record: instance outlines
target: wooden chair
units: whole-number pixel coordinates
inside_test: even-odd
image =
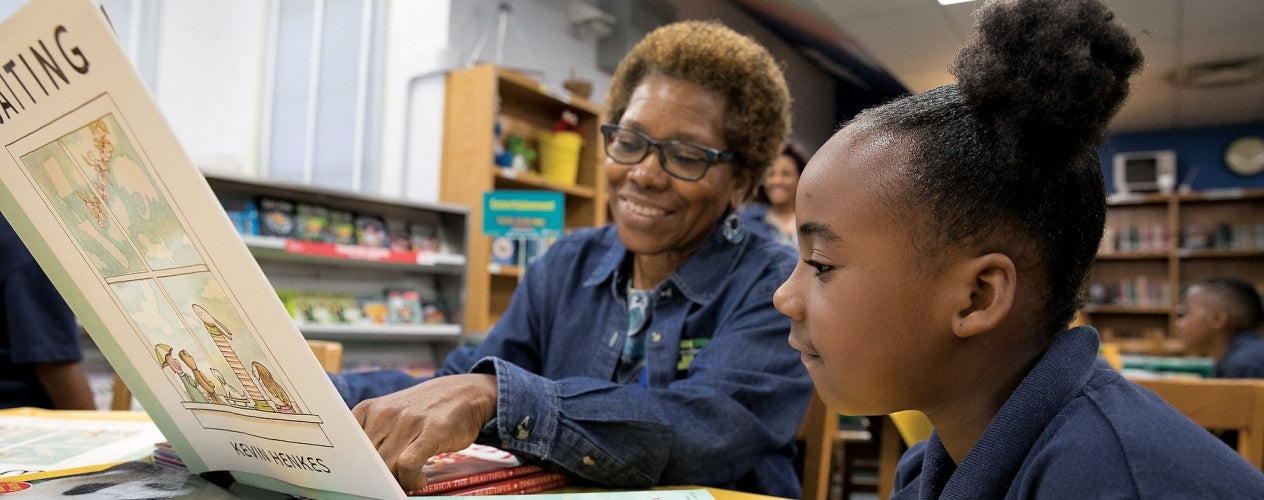
[[[924,414],[918,411],[908,410],[889,414],[882,419],[879,441],[879,464],[878,468],[879,478],[878,494],[879,498],[889,498],[893,491],[896,471],[900,457],[909,446],[929,438],[933,429],[931,422]]]
[[[333,373],[339,373],[340,371],[343,347],[341,343],[335,341],[307,340],[309,346],[324,370]],[[110,410],[131,410],[132,393],[123,382],[120,376],[115,373],[113,391]]]
[[[1132,379],[1137,383],[1153,391],[1200,426],[1213,430],[1233,430],[1238,432],[1237,451],[1251,464],[1264,470],[1264,380],[1252,379],[1207,379],[1166,378],[1162,379]]]
[[[309,346],[320,364],[325,371],[332,373],[340,373],[343,348],[341,342],[318,340],[306,340]]]
[[[828,497],[830,476],[831,454],[834,439],[838,432],[838,415],[825,405],[817,393],[813,391],[806,414],[796,435],[797,440],[803,442],[805,447],[803,465],[801,498],[805,500],[824,500]]]

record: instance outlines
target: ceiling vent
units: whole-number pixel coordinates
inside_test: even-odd
[[[1177,88],[1206,88],[1232,86],[1264,81],[1264,56],[1253,56],[1244,58],[1222,61],[1194,64],[1177,69],[1171,76],[1171,80]]]

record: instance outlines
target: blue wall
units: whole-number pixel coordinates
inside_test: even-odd
[[[1191,186],[1194,191],[1235,187],[1264,187],[1264,173],[1246,177],[1235,174],[1228,169],[1223,160],[1224,151],[1228,144],[1237,138],[1246,135],[1264,136],[1264,122],[1248,124],[1120,134],[1109,136],[1098,151],[1099,159],[1103,167],[1108,192],[1115,192],[1112,173],[1113,155],[1118,152],[1172,150],[1176,152],[1178,185],[1184,182],[1192,167],[1197,166],[1198,172]]]

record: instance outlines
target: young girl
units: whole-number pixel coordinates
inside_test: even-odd
[[[1104,6],[1094,0],[995,1],[979,8],[976,38],[960,52],[953,68],[959,82],[863,111],[812,158],[801,179],[796,204],[802,262],[775,295],[775,306],[793,320],[789,343],[798,350],[826,404],[847,415],[878,415],[911,408],[926,413],[936,429],[931,438],[908,451],[898,469],[894,498],[1144,498],[1149,497],[1258,498],[1264,490],[1264,474],[1152,393],[1095,364],[1099,337],[1091,327],[1065,329],[1081,301],[1082,285],[1103,232],[1106,195],[1096,152],[1106,125],[1128,93],[1128,79],[1142,64],[1139,49]]]

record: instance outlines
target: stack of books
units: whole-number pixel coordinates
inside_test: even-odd
[[[187,467],[169,443],[164,441],[157,443],[152,459],[154,464],[183,470],[187,470]]]
[[[423,469],[428,481],[422,490],[409,492],[409,495],[422,496],[434,495],[455,496],[520,494],[535,493],[550,490],[569,484],[569,477],[560,472],[548,471],[537,465],[520,463],[513,455],[494,447],[479,445],[472,445],[458,452],[439,454],[429,459]]]

